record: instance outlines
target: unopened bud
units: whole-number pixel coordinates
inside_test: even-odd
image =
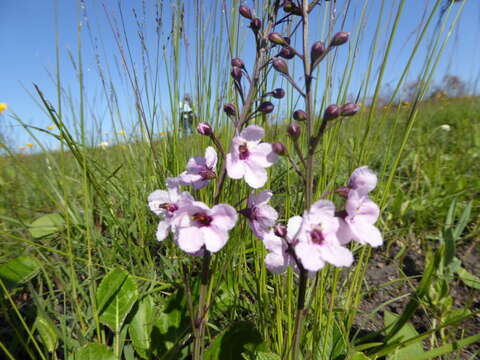
[[[283,37],[278,33],[274,32],[272,34],[271,32],[268,36],[269,41],[277,45],[285,45],[287,44]]]
[[[280,142],[276,142],[272,143],[272,151],[281,156],[283,156],[287,155],[287,150],[284,144]]]
[[[329,46],[332,47],[339,46],[344,44],[348,41],[349,37],[349,33],[347,32],[339,32],[335,34],[332,39]]]
[[[274,234],[279,237],[284,238],[287,234],[287,227],[283,224],[279,224],[281,223],[274,225]]]
[[[286,59],[292,59],[294,56],[295,58],[295,52],[289,47],[284,46],[278,54],[278,56],[282,57]]]
[[[341,115],[344,116],[352,116],[356,114],[360,109],[361,108],[357,105],[352,103],[347,103],[341,107]]]
[[[231,117],[236,115],[236,108],[234,104],[225,104],[223,108],[224,111],[227,116]]]
[[[301,133],[301,127],[298,125],[294,123],[292,123],[287,127],[287,131],[291,138],[294,140],[298,139]]]
[[[209,136],[213,134],[213,130],[211,126],[207,123],[206,122],[202,122],[197,125],[197,130],[200,134],[205,136]]]
[[[326,49],[324,43],[320,41],[318,41],[313,44],[311,48],[311,63],[313,64],[326,53]]]
[[[296,110],[293,114],[293,118],[297,121],[306,121],[307,119],[307,113],[303,110]]]
[[[296,5],[291,1],[285,1],[283,7],[283,9],[285,12],[297,15],[302,15],[302,10]]]
[[[324,115],[324,119],[328,121],[331,120],[338,118],[341,114],[341,108],[334,104],[330,105],[325,109]]]
[[[260,19],[258,18],[253,18],[250,23],[250,27],[255,33],[259,31],[261,29],[262,25],[262,23]]]
[[[245,67],[245,65],[242,59],[238,58],[235,58],[231,60],[231,64],[233,67],[237,67],[241,69],[244,69]]]
[[[274,58],[272,62],[272,64],[275,69],[276,70],[284,74],[288,74],[288,67],[287,63],[283,60],[278,58]]]
[[[246,5],[241,5],[239,8],[239,13],[244,17],[248,19],[252,19],[252,13],[249,7],[245,6]]]
[[[231,75],[235,80],[240,81],[242,77],[242,72],[240,68],[236,66],[233,66],[231,71]]]
[[[272,112],[274,110],[274,106],[271,102],[267,101],[261,103],[258,108],[257,110],[260,112],[265,113],[267,114]]]
[[[285,96],[285,92],[284,89],[280,88],[275,88],[271,93],[273,97],[277,99],[281,99]]]

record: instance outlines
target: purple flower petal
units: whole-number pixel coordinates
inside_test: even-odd
[[[257,142],[261,140],[264,137],[265,133],[263,128],[259,126],[255,125],[251,125],[242,130],[242,131],[239,136],[247,141]]]

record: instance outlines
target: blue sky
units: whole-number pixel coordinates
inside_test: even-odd
[[[95,52],[86,26],[87,21],[93,31],[94,40],[101,47],[102,64],[109,64],[112,79],[127,88],[128,80],[115,63],[119,53],[109,22],[119,18],[117,0],[85,0],[88,18],[84,18],[79,0],[0,0],[0,102],[5,102],[24,122],[44,129],[51,124],[29,93],[34,94],[33,83],[37,84],[55,104],[55,86],[50,75],[55,74],[55,34],[59,35],[60,61],[63,85],[66,91],[71,91],[73,99],[78,100],[78,81],[69,56],[69,50],[76,58],[77,46],[77,23],[82,20],[83,63],[85,74],[85,84],[88,94],[88,107],[97,119],[107,116],[106,104],[100,100],[101,88],[96,70]],[[480,0],[467,0],[460,21],[437,71],[437,80],[447,73],[457,75],[472,85],[480,73],[480,50],[478,46],[478,36],[480,28]],[[384,82],[388,84],[398,79],[401,69],[400,64],[406,61],[412,41],[418,29],[418,22],[425,8],[433,0],[407,0],[387,73]],[[12,114],[7,111],[0,120],[0,130],[17,146],[33,141],[31,137],[8,116]],[[180,61],[184,69],[181,75],[180,92],[190,91],[188,78],[194,76],[193,62],[195,58],[195,49],[193,45],[189,54],[182,53]],[[136,24],[131,12],[133,6],[141,13],[140,0],[120,0],[126,21],[125,32],[132,39],[136,39]],[[164,2],[163,22],[166,30],[170,25],[174,1]],[[186,27],[194,42],[193,21],[195,14],[187,7],[185,18]],[[345,24],[346,30],[352,31],[355,16],[360,12],[359,6],[352,5],[352,15]],[[381,0],[370,0],[371,10],[370,18],[375,20]],[[373,35],[374,20],[367,27],[364,37],[365,46],[370,42]],[[121,110],[130,114],[124,118],[126,128],[130,127],[129,120],[133,118],[131,102]],[[168,113],[170,101],[166,91],[161,93],[163,111]],[[153,19],[156,14],[148,14],[147,18],[152,20],[147,31],[150,35],[154,32]],[[353,91],[361,83],[361,73],[352,80]],[[207,9],[222,2],[217,0],[204,1]],[[252,49],[248,43],[243,47],[247,58]],[[139,50],[138,41],[130,43],[134,53]],[[126,90],[118,95],[126,100],[131,94]],[[112,134],[113,130],[107,123],[102,131]],[[366,66],[364,58],[359,56],[359,68]],[[45,135],[39,134],[40,140],[53,144]],[[146,0],[150,12],[153,8],[154,0]],[[338,7],[340,12],[346,0],[338,0]],[[398,4],[398,0],[392,0],[386,5],[394,7]],[[96,137],[97,142],[107,137],[107,133]],[[240,23],[242,31],[247,32],[245,21]],[[357,5],[363,1],[352,1]],[[414,66],[422,66],[420,61]]]

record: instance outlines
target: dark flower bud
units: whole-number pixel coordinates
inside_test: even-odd
[[[325,110],[324,115],[324,119],[327,120],[327,121],[332,120],[340,116],[341,114],[341,109],[337,105],[331,104],[333,105],[329,105]]]
[[[285,92],[284,89],[280,88],[275,88],[271,93],[273,97],[277,99],[281,99],[285,96]]]
[[[341,115],[344,116],[352,116],[356,114],[360,109],[360,107],[356,104],[351,103],[347,103],[341,107]]]
[[[274,234],[279,237],[284,238],[287,234],[287,227],[283,224],[279,224],[281,223],[274,225]]]
[[[301,133],[301,127],[298,125],[294,123],[292,123],[287,127],[287,131],[291,138],[294,140],[298,139]]]
[[[284,74],[288,74],[288,68],[287,63],[283,60],[278,58],[274,58],[272,61],[272,64],[275,69],[276,70]]]
[[[311,48],[311,63],[313,64],[321,57],[326,53],[326,49],[324,43],[320,41],[318,41],[313,44]]]
[[[272,143],[272,151],[281,156],[283,156],[287,155],[287,150],[284,144],[280,142],[276,142]]]
[[[347,32],[339,32],[335,34],[332,39],[329,46],[332,47],[339,46],[344,44],[348,41],[349,37],[349,33]]]
[[[347,199],[350,188],[345,186],[343,186],[334,190],[334,192]]]
[[[283,37],[278,33],[274,32],[272,34],[271,32],[268,36],[269,41],[277,45],[285,45],[287,44]]]
[[[248,19],[252,19],[252,13],[249,7],[245,6],[246,5],[241,5],[239,8],[239,13],[244,17]]]
[[[261,103],[258,108],[257,110],[260,112],[265,113],[267,114],[272,112],[274,110],[274,106],[271,102],[267,101]]]
[[[297,15],[302,15],[302,10],[296,5],[291,1],[285,1],[283,7],[283,9],[285,12]]]
[[[231,117],[236,115],[236,108],[234,104],[225,104],[223,108],[224,111],[227,116]]]
[[[242,77],[242,72],[240,68],[236,66],[233,66],[231,71],[231,75],[235,80],[240,81]]]
[[[197,125],[197,130],[200,134],[205,136],[209,136],[213,134],[213,130],[211,126],[207,123],[206,122],[202,122]]]
[[[282,57],[286,59],[291,59],[296,56],[295,55],[294,51],[289,47],[284,46],[278,54],[278,56]]]
[[[235,58],[231,60],[231,63],[232,67],[237,67],[241,69],[244,69],[245,67],[245,65],[242,59],[238,58]]]
[[[260,19],[258,18],[253,18],[250,23],[250,27],[254,32],[258,32],[261,28],[262,27],[262,23]]]
[[[297,121],[306,121],[307,119],[307,113],[303,110],[296,110],[293,114],[293,118]]]
[[[290,37],[283,37],[283,38],[288,45],[290,45],[291,41]]]

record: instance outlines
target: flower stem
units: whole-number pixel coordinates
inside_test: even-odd
[[[303,267],[300,271],[300,280],[296,314],[295,327],[293,341],[292,345],[293,349],[291,359],[294,360],[299,359],[301,336],[302,338],[303,323],[306,313],[305,303],[305,299],[307,284],[307,272]]]
[[[193,360],[199,360],[203,359],[203,353],[205,328],[207,317],[207,305],[206,303],[207,299],[207,295],[210,277],[210,273],[209,268],[211,257],[211,253],[205,249],[205,253],[203,257],[203,262],[201,276],[200,292],[199,297],[199,303],[195,317],[193,332],[194,332],[193,356]]]

